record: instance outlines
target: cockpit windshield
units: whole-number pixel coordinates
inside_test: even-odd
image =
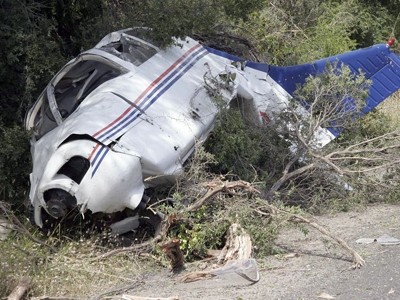
[[[44,135],[59,125],[78,108],[81,102],[93,91],[102,84],[129,71],[107,58],[91,54],[84,54],[74,61],[66,65],[53,79],[48,85],[32,109],[30,114],[26,122],[27,129],[34,129],[36,139],[40,139]]]
[[[135,66],[139,66],[156,54],[159,50],[146,36],[147,29],[139,28],[126,30],[109,34],[95,47],[96,50],[92,53],[84,53],[63,67],[47,86],[45,90],[34,105],[27,116],[26,123],[27,129],[33,129],[35,133],[35,138],[39,139],[44,135],[59,125],[78,108],[80,104],[85,98],[102,84],[127,72],[132,68],[125,62],[129,62]],[[101,54],[97,49],[100,49],[108,54]],[[113,59],[117,57],[120,59]]]

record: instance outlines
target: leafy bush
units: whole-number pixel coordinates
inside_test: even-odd
[[[0,148],[0,174],[1,200],[5,200],[14,206],[14,208],[24,208],[20,206],[27,197],[28,183],[28,177],[30,172],[31,166],[29,147],[28,134],[24,129],[18,126],[6,127],[0,125],[0,140],[2,141],[2,145]]]
[[[278,172],[279,166],[279,162],[284,159],[289,151],[287,142],[279,136],[276,130],[273,126],[256,125],[246,122],[240,110],[235,108],[220,111],[216,125],[211,135],[205,144],[205,150],[211,153],[217,162],[209,168],[215,173],[230,174],[237,178],[248,181],[269,180]]]
[[[337,1],[328,1],[308,0],[296,1],[274,0],[267,3],[263,8],[252,13],[247,20],[242,23],[237,30],[242,36],[247,36],[263,55],[263,59],[271,64],[288,65],[307,62],[361,47],[370,46],[371,44],[385,41],[390,37],[393,23],[397,16],[394,10],[389,10],[392,4],[379,2],[369,3],[357,0]],[[397,33],[400,28],[399,23],[396,29]]]

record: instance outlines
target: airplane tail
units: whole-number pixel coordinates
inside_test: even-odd
[[[364,74],[366,78],[371,80],[372,82],[366,102],[366,106],[361,113],[365,114],[369,112],[393,93],[400,89],[400,56],[391,51],[389,44],[378,44],[367,48],[356,50],[319,60],[312,63],[286,67],[282,67],[252,62],[247,63],[246,66],[265,72],[270,76],[290,94],[293,96],[298,84],[304,84],[307,77],[311,75],[314,76],[324,71],[325,67],[328,63],[343,63],[348,66],[354,74],[359,74],[360,69]],[[341,130],[334,128],[329,128],[332,134],[338,136]]]
[[[308,76],[314,76],[323,72],[327,64],[340,63],[347,65],[354,74],[359,74],[360,69],[364,74],[366,78],[371,80],[372,82],[366,102],[366,106],[361,114],[365,114],[369,112],[393,93],[400,89],[400,56],[389,50],[394,41],[392,40],[386,44],[378,44],[370,47],[352,51],[323,59],[310,63],[300,65],[284,67],[255,62],[246,62],[246,66],[266,73],[291,95],[293,96],[296,89],[299,84],[304,84]],[[233,61],[243,61],[243,59],[221,51],[206,47],[210,52],[227,58]],[[328,128],[331,133],[336,137],[340,134],[340,130],[336,128]]]

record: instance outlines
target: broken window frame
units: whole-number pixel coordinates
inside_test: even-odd
[[[84,53],[80,55],[75,59],[66,64],[53,78],[42,93],[30,113],[25,120],[26,128],[35,130],[35,139],[38,140],[43,136],[58,126],[70,115],[78,108],[80,103],[71,111],[70,111],[66,117],[63,117],[60,111],[55,94],[55,89],[58,83],[75,67],[80,63],[85,61],[98,62],[109,67],[111,69],[119,73],[119,74],[99,84],[92,89],[89,94],[104,83],[129,72],[132,67],[127,65],[127,63],[108,53],[97,50],[92,50],[94,51]],[[55,123],[54,126],[48,125],[45,130],[41,130],[41,128],[46,121],[47,119]],[[92,75],[88,75],[86,79],[90,79]],[[47,117],[46,112],[52,115]],[[82,88],[87,88],[84,83]],[[79,90],[77,94],[82,94]],[[83,98],[80,102],[84,100]]]

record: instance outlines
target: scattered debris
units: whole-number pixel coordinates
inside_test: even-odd
[[[324,292],[319,295],[316,297],[323,299],[335,299],[335,297]]]
[[[329,237],[334,240],[352,255],[353,263],[353,268],[359,268],[365,265],[365,260],[341,238],[331,232],[315,221],[312,221],[300,215],[289,212],[269,204],[267,206],[271,212],[276,214],[279,213],[287,214],[290,218],[289,221],[296,223],[305,223],[319,231],[321,233]],[[259,210],[255,210],[260,214],[263,215],[267,214]]]
[[[357,240],[356,239],[356,243],[361,244],[370,244],[376,242],[382,245],[398,245],[400,244],[400,240],[396,238],[390,236],[386,234],[383,235],[377,238],[361,238]]]

